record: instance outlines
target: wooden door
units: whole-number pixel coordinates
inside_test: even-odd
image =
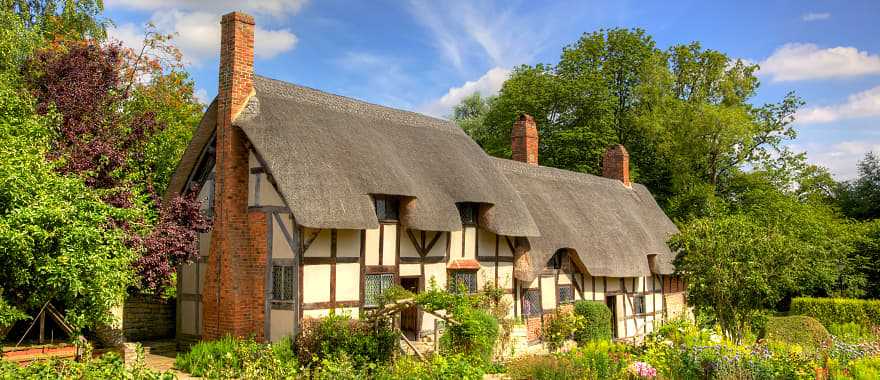
[[[401,324],[400,329],[406,334],[409,339],[417,340],[419,338],[420,326],[420,313],[418,307],[413,306],[401,311],[400,324]],[[400,280],[401,287],[413,293],[418,293],[420,290],[420,277],[401,277]]]
[[[611,317],[612,337],[614,339],[618,338],[618,323],[616,303],[617,296],[606,296],[606,306],[610,309],[611,313]]]

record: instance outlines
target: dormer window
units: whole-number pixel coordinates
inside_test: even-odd
[[[478,209],[478,204],[474,203],[458,203],[457,205],[462,223],[464,225],[477,225]]]
[[[397,197],[380,195],[374,195],[374,206],[377,217],[380,222],[395,222],[399,220],[399,200]]]

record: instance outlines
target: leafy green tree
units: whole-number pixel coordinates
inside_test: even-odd
[[[842,210],[847,216],[863,220],[880,218],[880,155],[870,152],[858,163],[859,173],[859,177],[852,181],[841,184],[838,193]]]
[[[103,39],[106,35],[106,28],[109,23],[101,14],[104,8],[103,0],[0,0],[0,4],[4,10],[9,10],[16,15],[25,28],[41,31],[48,40],[66,39],[79,40],[88,38]]]
[[[15,81],[0,80],[0,142],[0,250],[0,282],[3,288],[2,296],[9,304],[32,313],[49,301],[63,310],[68,321],[78,327],[89,326],[108,321],[111,308],[120,302],[133,278],[131,265],[135,255],[126,243],[127,235],[120,225],[134,220],[133,212],[109,205],[78,176],[58,173],[59,161],[47,161],[46,157],[55,138],[54,125],[59,121],[56,114],[36,116],[33,101],[8,84]]]

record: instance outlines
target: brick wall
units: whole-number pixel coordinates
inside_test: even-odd
[[[126,298],[123,308],[123,333],[126,341],[156,340],[169,338],[173,338],[175,334],[176,316],[175,312],[176,306],[174,301],[164,300],[158,297],[147,295],[133,295]]]
[[[266,222],[264,213],[248,213],[249,147],[246,135],[231,123],[245,105],[253,90],[254,21],[252,17],[242,13],[234,12],[223,16],[221,23],[221,50],[217,112],[214,214],[213,231],[203,293],[203,339],[215,339],[224,335],[247,336],[252,334],[262,340],[264,331],[264,289],[266,257]]]
[[[524,162],[534,165],[538,165],[538,134],[536,125],[532,116],[525,114],[521,114],[518,118],[513,127],[511,133],[511,139],[512,159],[517,161]]]
[[[527,340],[530,342],[534,342],[540,339],[542,335],[542,320],[543,316],[537,316],[533,317],[529,317],[525,319],[525,323],[527,331]]]

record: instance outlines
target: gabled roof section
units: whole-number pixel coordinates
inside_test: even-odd
[[[481,221],[485,227],[498,234],[514,236],[536,236],[538,230],[527,209],[512,186],[478,145],[453,123],[419,114],[375,105],[279,81],[257,76],[254,83],[256,93],[235,122],[245,133],[277,182],[280,192],[300,225],[315,228],[376,228],[378,224],[370,196],[374,194],[398,195],[411,200],[401,212],[402,223],[407,227],[420,230],[451,231],[462,229],[456,202],[471,202],[491,205]]]
[[[190,179],[190,175],[195,169],[200,160],[205,149],[210,142],[216,127],[216,113],[217,103],[215,99],[207,108],[199,124],[193,134],[193,136],[182,157],[173,175],[170,180],[164,196],[166,199],[171,195],[183,192]]]
[[[530,248],[529,253],[533,273],[538,273],[557,250],[565,248],[574,250],[592,276],[626,277],[649,276],[653,273],[670,274],[674,271],[671,262],[674,256],[666,244],[668,237],[678,232],[677,228],[662,211],[648,190],[643,185],[633,184],[630,189],[617,180],[541,166],[530,165],[510,160],[492,159],[517,190],[539,228],[540,236],[528,238]],[[651,266],[648,258],[655,254]]]

